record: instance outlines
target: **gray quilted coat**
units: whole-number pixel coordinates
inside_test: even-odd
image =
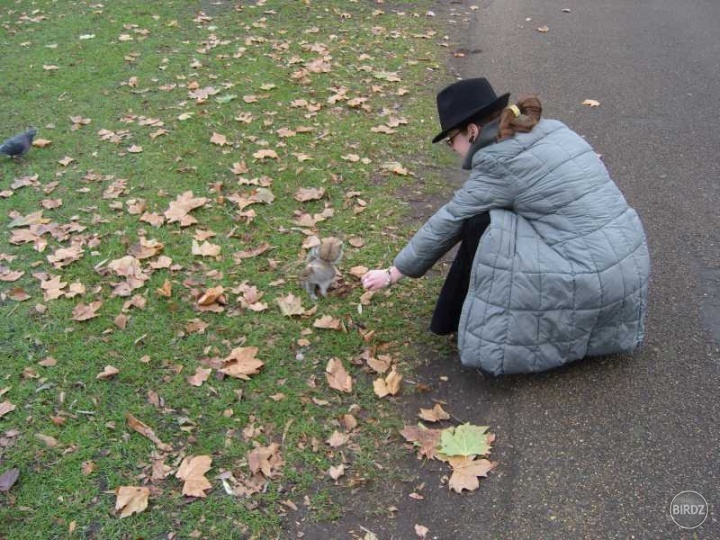
[[[420,277],[458,241],[464,220],[481,212],[490,211],[491,223],[481,238],[475,257],[458,331],[460,359],[464,366],[476,367],[496,375],[547,370],[587,356],[633,351],[643,340],[650,264],[645,234],[637,213],[629,206],[591,146],[561,122],[542,119],[532,131],[495,144],[496,126],[487,126],[467,157],[464,167],[471,170],[468,180],[423,226],[394,260],[395,267],[406,276]]]

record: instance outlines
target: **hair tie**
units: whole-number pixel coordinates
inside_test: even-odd
[[[513,104],[514,105],[510,105],[506,108],[508,109],[513,113],[516,118],[520,116],[521,114],[521,112],[518,106]]]

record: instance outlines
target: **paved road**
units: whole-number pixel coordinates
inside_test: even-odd
[[[538,92],[548,117],[560,118],[584,136],[601,155],[632,206],[640,212],[650,240],[653,268],[648,334],[643,350],[634,356],[586,360],[564,369],[540,375],[490,380],[461,370],[450,358],[430,359],[417,378],[433,388],[432,398],[446,400],[445,408],[461,419],[490,427],[498,435],[493,456],[500,464],[476,493],[459,495],[449,492],[441,480],[448,468],[434,462],[423,464],[411,458],[403,465],[409,481],[385,485],[367,497],[359,493],[348,499],[348,512],[341,522],[306,528],[306,538],[358,538],[371,529],[381,540],[415,538],[414,523],[429,527],[429,538],[445,540],[626,539],[720,539],[720,220],[718,209],[720,195],[720,3],[716,0],[462,0],[437,0],[437,17],[449,21],[451,50],[466,52],[451,63],[459,77],[488,76],[499,92]],[[708,519],[695,530],[681,530],[671,519],[669,510],[672,497],[685,490],[699,491],[711,505]],[[387,507],[385,495],[397,510],[391,517],[366,514],[372,501]],[[408,398],[405,403],[409,422],[429,398]],[[601,102],[595,109],[580,104],[587,98]]]
[[[498,434],[497,457],[502,464],[481,495],[455,505],[456,525],[445,519],[443,540],[474,538],[720,538],[720,211],[720,2],[709,0],[605,0],[597,3],[572,0],[479,0],[478,10],[467,12],[468,3],[443,2],[457,23],[456,44],[470,53],[453,63],[460,76],[486,75],[500,92],[537,92],[543,101],[546,115],[565,121],[595,146],[628,199],[643,217],[651,246],[653,274],[648,334],[644,351],[632,358],[588,362],[563,372],[509,382],[473,381],[463,386],[451,405],[459,414],[493,425]],[[671,521],[668,510],[672,497],[685,489],[701,492],[710,504],[710,515],[703,527],[684,532]],[[580,105],[587,97],[602,103],[596,109]],[[465,401],[466,413],[457,409]]]

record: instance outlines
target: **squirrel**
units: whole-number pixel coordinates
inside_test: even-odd
[[[335,237],[329,237],[322,240],[320,244],[312,248],[308,256],[307,264],[301,272],[299,276],[301,285],[305,288],[312,299],[317,301],[316,287],[319,287],[321,295],[325,296],[329,287],[333,282],[336,276],[336,269],[335,265],[339,262],[343,254],[343,242],[339,239]]]

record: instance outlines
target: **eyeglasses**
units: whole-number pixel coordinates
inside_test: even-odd
[[[449,146],[447,147],[453,148],[454,142],[454,138],[462,132],[459,130],[454,133],[454,134],[450,136],[445,139],[445,143]]]

